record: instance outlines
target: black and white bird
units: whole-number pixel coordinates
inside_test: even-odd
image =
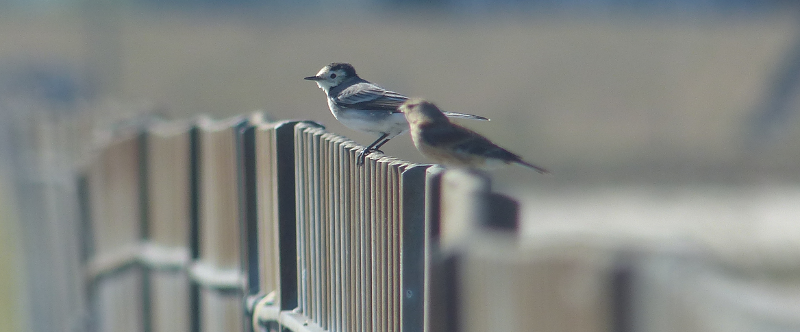
[[[353,66],[347,63],[332,63],[322,68],[315,76],[306,77],[303,79],[315,81],[319,87],[326,93],[329,107],[335,118],[347,127],[354,130],[376,134],[378,138],[358,154],[357,165],[362,165],[366,156],[373,151],[379,151],[380,147],[394,137],[407,131],[409,126],[405,118],[397,108],[409,98],[396,92],[390,91],[363,79],[358,76]],[[450,117],[483,120],[490,120],[484,117],[462,113],[444,112],[446,116]]]
[[[423,155],[445,166],[475,169],[489,169],[508,164],[515,163],[523,165],[543,174],[550,173],[546,169],[523,160],[521,157],[495,144],[481,135],[471,130],[453,123],[432,103],[416,98],[407,101],[398,108],[405,116],[410,125],[411,135],[415,146]]]

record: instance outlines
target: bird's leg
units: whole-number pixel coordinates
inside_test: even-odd
[[[359,166],[363,165],[365,160],[366,156],[376,149],[376,144],[378,147],[383,144],[378,144],[385,139],[388,135],[387,133],[383,133],[378,139],[371,143],[371,144],[361,151],[357,157],[357,165]]]
[[[377,151],[382,153],[384,152],[378,149],[390,140],[389,138],[385,138],[384,140],[372,148],[373,151]]]

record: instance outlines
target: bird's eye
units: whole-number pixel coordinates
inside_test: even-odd
[[[331,73],[333,74],[330,74],[330,78],[336,78],[337,75],[335,73]]]

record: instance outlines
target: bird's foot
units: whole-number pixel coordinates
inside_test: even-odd
[[[359,154],[357,158],[357,165],[361,167],[364,163],[367,155],[371,154],[373,152],[378,152],[382,154],[386,154],[381,150],[377,149],[364,149]]]
[[[363,166],[366,156],[370,154],[372,151],[373,150],[364,149],[358,154],[357,159],[357,166]]]

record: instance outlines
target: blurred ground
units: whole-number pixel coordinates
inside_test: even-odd
[[[720,15],[704,14],[651,17],[624,15],[601,17],[539,16],[461,17],[403,14],[371,14],[360,17],[314,11],[294,18],[267,14],[249,16],[115,11],[37,17],[9,16],[0,21],[0,55],[6,65],[30,61],[69,63],[87,72],[99,97],[153,107],[177,117],[208,113],[222,117],[264,108],[278,119],[299,118],[316,120],[335,131],[367,145],[374,138],[341,127],[328,112],[323,94],[313,83],[301,80],[331,61],[353,62],[362,77],[408,95],[428,97],[444,109],[491,116],[491,123],[462,122],[535,162],[553,169],[555,178],[539,178],[523,169],[512,168],[497,172],[497,187],[557,185],[568,183],[677,182],[747,183],[761,179],[797,181],[800,169],[798,117],[791,117],[782,137],[763,146],[748,146],[750,122],[768,94],[767,89],[799,30],[796,17],[783,13]],[[386,145],[385,152],[412,161],[425,162],[405,135]]]

